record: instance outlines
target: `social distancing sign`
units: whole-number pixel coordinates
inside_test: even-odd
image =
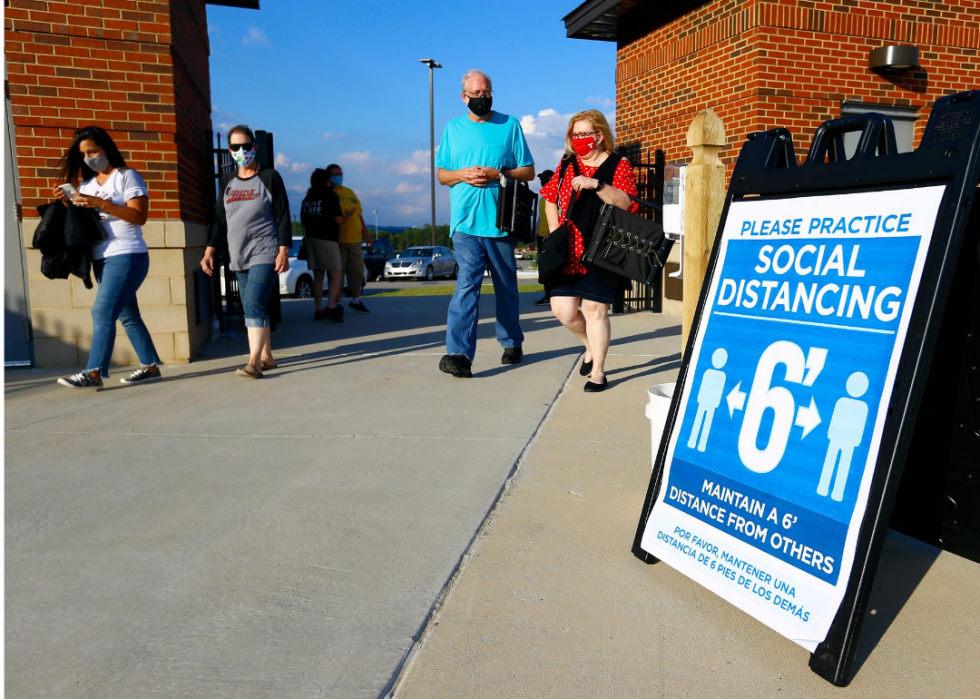
[[[641,547],[812,652],[825,638],[843,599],[853,564],[855,543],[865,512],[895,378],[945,186],[937,185],[850,193],[733,201],[729,206],[673,426],[669,434],[660,490],[640,539]]]

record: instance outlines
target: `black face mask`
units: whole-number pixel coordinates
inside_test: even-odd
[[[469,98],[468,103],[468,107],[473,114],[480,118],[484,117],[490,113],[492,105],[492,97],[479,97],[475,98]]]

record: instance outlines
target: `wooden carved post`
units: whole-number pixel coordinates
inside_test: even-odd
[[[719,152],[726,144],[726,137],[722,121],[711,108],[700,111],[688,129],[687,144],[693,153],[693,158],[686,171],[685,204],[684,214],[682,352],[686,349],[715,236],[725,201],[725,167],[719,159]]]

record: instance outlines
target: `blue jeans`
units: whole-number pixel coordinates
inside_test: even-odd
[[[524,337],[519,324],[519,296],[517,287],[516,260],[514,255],[515,243],[513,237],[495,238],[469,235],[456,230],[452,238],[455,250],[455,257],[459,268],[457,286],[449,307],[447,323],[447,353],[464,355],[472,361],[475,354],[479,316],[479,302],[484,272],[489,267],[494,285],[496,308],[496,338],[504,348],[521,347]]]
[[[274,284],[278,284],[278,275],[274,272],[274,264],[257,264],[251,266],[248,271],[236,271],[245,319],[245,327],[268,328],[270,324],[268,306]]]
[[[150,335],[141,317],[137,302],[136,293],[147,275],[149,266],[149,253],[117,255],[93,261],[93,271],[98,284],[97,296],[92,308],[93,328],[93,339],[86,371],[100,370],[102,377],[109,377],[109,364],[115,341],[117,319],[121,322],[142,365],[149,366],[161,363],[157,354]]]

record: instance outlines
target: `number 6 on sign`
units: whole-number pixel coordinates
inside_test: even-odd
[[[752,383],[738,440],[739,457],[747,468],[758,473],[768,473],[778,465],[784,456],[791,430],[797,417],[795,400],[791,392],[785,387],[771,385],[776,366],[782,363],[786,368],[785,381],[811,386],[823,367],[826,358],[827,350],[820,348],[811,348],[809,356],[805,357],[803,351],[797,344],[787,341],[777,341],[768,347],[761,356]],[[774,414],[772,427],[765,448],[759,449],[757,445],[762,419],[767,409],[772,409]],[[809,422],[804,429],[804,437],[820,420],[814,404],[807,412]],[[811,409],[814,417],[809,417]]]

